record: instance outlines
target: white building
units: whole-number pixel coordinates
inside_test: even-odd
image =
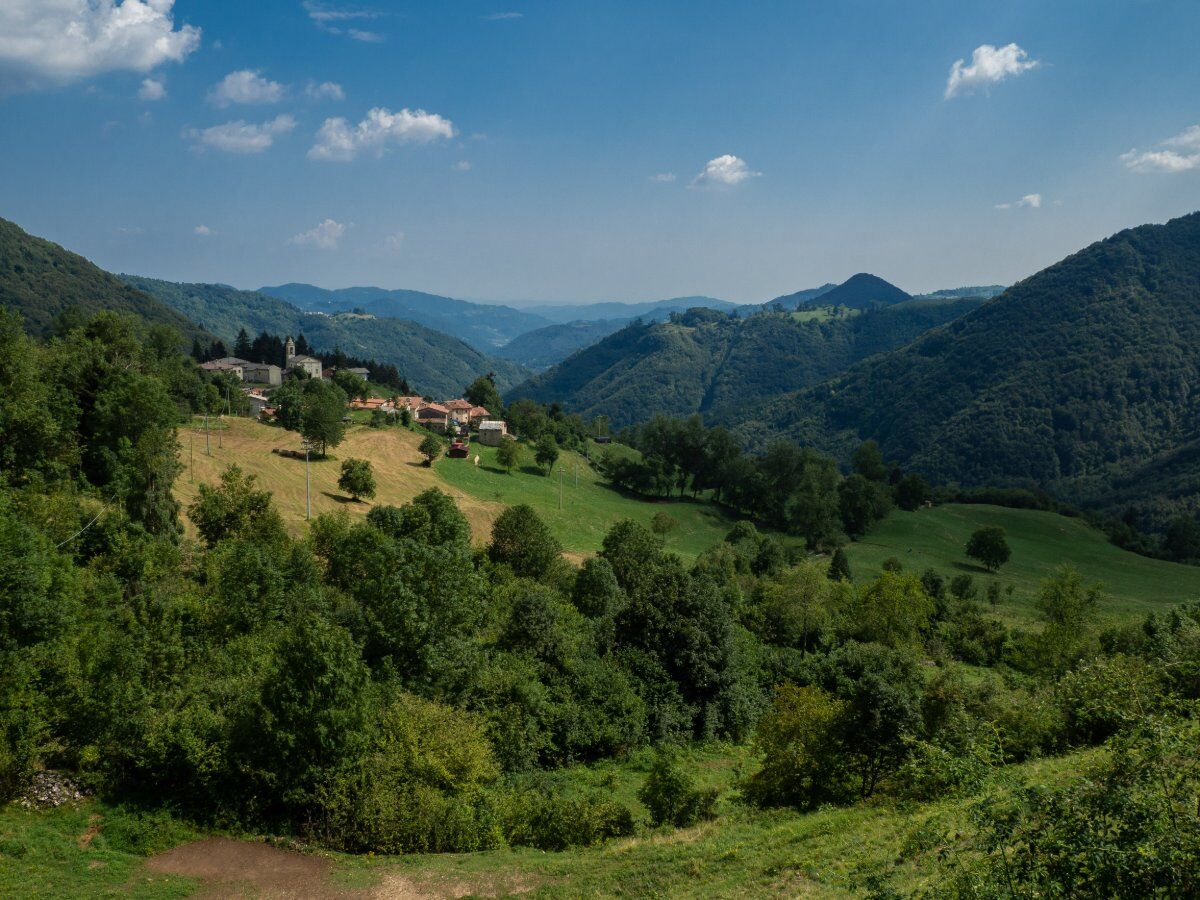
[[[322,362],[314,357],[305,355],[297,356],[295,352],[295,343],[289,335],[285,344],[285,373],[290,373],[294,371],[303,371],[310,377],[318,380],[322,378]]]

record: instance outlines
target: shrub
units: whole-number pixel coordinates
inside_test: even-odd
[[[632,810],[602,793],[590,793],[580,796],[571,796],[551,779],[540,779],[536,783],[512,789],[497,797],[498,815],[505,838],[512,846],[529,846],[548,851],[560,851],[576,846],[591,846],[613,837],[628,835],[633,832],[635,823]]]
[[[649,773],[638,794],[638,798],[649,810],[652,823],[656,826],[670,824],[676,827],[688,827],[703,819],[712,819],[715,815],[714,807],[718,792],[712,789],[696,790],[692,776],[680,764],[676,756],[670,750],[660,750],[656,755]]]
[[[499,516],[493,526],[491,541],[488,548],[489,556],[493,562],[506,564],[520,577],[538,578],[545,574],[560,556],[562,548],[551,530],[528,505],[522,504],[507,509]]]
[[[361,498],[371,498],[375,496],[376,490],[376,482],[372,466],[368,460],[360,459],[348,459],[342,462],[338,484],[340,489],[350,494],[353,500],[357,501]]]
[[[1120,655],[1112,657],[1103,657],[1067,673],[1057,684],[1057,700],[1065,719],[1068,739],[1079,742],[1098,743],[1131,726],[1159,708],[1161,701],[1162,683],[1158,672],[1141,660],[1133,657]]]

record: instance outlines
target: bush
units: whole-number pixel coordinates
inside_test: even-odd
[[[913,742],[908,760],[899,770],[895,782],[902,797],[921,801],[929,801],[952,795],[969,795],[984,789],[994,771],[1004,760],[998,729],[985,724],[979,724],[970,728],[963,741],[953,743],[942,740]]]
[[[1141,660],[1133,657],[1120,655],[1098,659],[1067,673],[1057,684],[1057,700],[1065,719],[1068,739],[1088,743],[1098,743],[1131,726],[1158,709],[1161,703],[1162,681],[1158,672]]]
[[[322,797],[323,817],[320,834],[330,845],[357,852],[369,850],[386,853],[427,852],[467,852],[499,846],[503,838],[482,790],[500,774],[480,720],[468,713],[402,693],[382,710],[380,724],[368,753],[353,770],[343,773]]]
[[[631,834],[636,826],[631,810],[605,794],[592,792],[581,796],[567,796],[562,786],[549,779],[539,779],[536,783],[512,789],[496,798],[503,833],[509,844],[516,846],[528,846],[549,851],[559,851],[578,846],[591,846],[608,839]]]
[[[368,460],[360,459],[348,459],[342,462],[338,485],[340,489],[350,494],[356,503],[360,498],[371,498],[375,496],[376,490],[376,482],[372,466]]]
[[[675,755],[670,750],[660,750],[656,755],[650,771],[637,797],[649,810],[652,823],[656,826],[670,824],[676,827],[689,827],[704,819],[715,818],[714,808],[718,792],[714,789],[697,790],[690,774],[683,769]]]

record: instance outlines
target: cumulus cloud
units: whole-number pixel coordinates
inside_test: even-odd
[[[974,49],[970,65],[960,58],[953,64],[945,89],[945,99],[972,92],[978,88],[1001,82],[1009,76],[1015,76],[1040,66],[1041,62],[1029,58],[1027,52],[1014,42],[1002,47],[984,44]]]
[[[261,153],[272,146],[275,138],[292,131],[297,124],[293,116],[284,114],[260,124],[250,123],[241,120],[233,121],[203,129],[185,129],[184,138],[194,141],[194,149],[201,151],[210,148],[232,153],[245,154]]]
[[[382,243],[382,249],[389,254],[395,254],[401,250],[405,239],[405,232],[395,232],[384,239]]]
[[[209,102],[216,106],[223,108],[236,104],[267,104],[276,103],[283,99],[286,86],[263,77],[260,70],[245,69],[231,72],[211,89],[208,95]]]
[[[194,228],[194,234],[201,237],[208,237],[213,235],[214,231],[206,225],[201,224]]]
[[[1134,149],[1122,155],[1121,159],[1130,170],[1140,173],[1177,173],[1200,169],[1200,125],[1194,125],[1177,135],[1161,142],[1157,149],[1142,151]]]
[[[167,94],[165,86],[165,80],[161,78],[148,78],[143,80],[138,92],[138,98],[144,101],[158,101],[166,98]]]
[[[370,110],[362,121],[352,127],[345,118],[340,117],[327,119],[318,132],[314,145],[307,155],[312,160],[345,162],[353,160],[363,153],[381,156],[389,146],[413,143],[429,143],[442,139],[452,138],[456,133],[452,122],[439,115],[419,110],[403,109],[396,113],[378,107]]]
[[[305,89],[305,95],[313,100],[324,100],[343,101],[345,96],[342,86],[336,83],[328,81],[320,83],[310,80]]]
[[[751,178],[761,176],[761,172],[752,171],[744,160],[734,155],[726,154],[710,160],[692,182],[692,187],[728,187],[735,186]]]
[[[288,244],[296,246],[307,247],[324,250],[336,250],[348,226],[331,218],[327,218],[312,229],[296,235],[288,240]]]
[[[497,21],[516,20],[524,17],[524,13],[508,11],[510,12],[498,12],[490,14],[484,18],[488,21]]]
[[[176,29],[172,12],[173,0],[5,0],[0,3],[0,90],[15,91],[68,83],[110,71],[147,72],[164,63],[182,61],[200,45],[201,30],[186,24]]]
[[[664,173],[658,173],[649,177],[649,180],[656,183],[674,183],[677,179],[675,172],[666,172]]]
[[[1024,208],[1035,209],[1040,209],[1043,203],[1043,196],[1039,193],[1031,193],[1024,196],[1016,201],[996,204],[994,208],[1002,210]]]

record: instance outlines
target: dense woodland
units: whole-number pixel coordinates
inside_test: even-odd
[[[37,766],[65,768],[106,797],[166,808],[197,823],[285,832],[350,851],[465,851],[508,844],[556,849],[632,832],[634,815],[602,787],[566,791],[557,773],[567,764],[716,739],[754,742],[756,762],[740,786],[746,810],[856,803],[877,796],[916,802],[946,796],[980,797],[976,827],[938,883],[945,896],[1194,894],[1200,858],[1194,704],[1200,694],[1200,609],[1185,607],[1117,628],[1096,620],[1098,588],[1065,569],[1041,587],[1039,628],[1015,629],[990,616],[972,576],[907,571],[897,562],[875,580],[852,584],[843,558],[789,558],[746,521],[690,566],[664,550],[658,534],[630,521],[612,527],[599,554],[576,569],[563,559],[554,536],[529,507],[511,507],[497,519],[486,547],[473,548],[467,522],[448,497],[433,489],[403,507],[377,506],[357,525],[341,515],[321,517],[299,540],[288,536],[267,492],[235,468],[202,489],[188,512],[199,537],[185,539],[171,488],[180,471],[175,430],[180,418],[220,400],[220,389],[178,350],[180,335],[107,312],[36,344],[11,314],[0,316],[0,793],[12,797]],[[1087,773],[1050,794],[998,792],[1006,763],[1106,742],[1112,751]],[[685,826],[712,815],[712,799],[692,787],[689,773],[666,753],[647,775],[643,798],[661,827]],[[901,496],[871,445],[857,452],[855,475],[874,495]],[[797,450],[801,480],[842,479],[831,463]],[[526,405],[527,428],[551,434],[566,418]],[[812,504],[794,495],[780,501],[794,514]]]
[[[979,305],[979,298],[909,301],[897,305],[860,311],[841,306],[801,312],[765,309],[747,317],[700,308],[674,315],[665,323],[633,323],[509,392],[509,397],[527,397],[543,403],[559,402],[568,410],[589,417],[605,415],[618,427],[644,422],[656,414],[679,416],[701,413],[709,424],[730,424],[755,419],[765,402],[781,394],[824,380],[865,357],[899,347],[931,328],[954,319]]]
[[[1196,514],[1196,443],[1198,359],[1195,350],[1200,339],[1200,213],[1120,232],[1023,281],[974,312],[917,339],[909,347],[870,359],[828,382],[768,403],[738,430],[764,444],[782,430],[794,438],[842,454],[866,437],[877,439],[886,454],[936,480],[971,485],[1008,483],[1043,488],[1067,500],[1123,516],[1130,508],[1143,527],[1163,528],[1178,513]]]

